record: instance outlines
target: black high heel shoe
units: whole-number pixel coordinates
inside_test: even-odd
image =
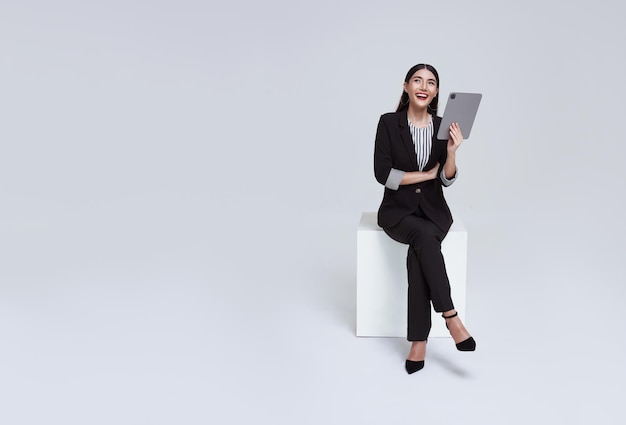
[[[420,370],[424,367],[424,361],[416,361],[406,360],[405,367],[408,374],[411,374],[416,372]]]
[[[457,350],[462,351],[475,351],[476,345],[476,343],[472,336],[456,344],[456,346]],[[454,314],[450,316],[445,316],[443,313],[442,316],[445,319],[450,319],[455,317],[459,314],[456,311]],[[449,329],[447,322],[446,323],[446,327]]]

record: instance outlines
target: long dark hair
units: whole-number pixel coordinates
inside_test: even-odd
[[[422,69],[426,69],[431,72],[432,72],[436,79],[437,89],[440,86],[439,81],[439,77],[438,73],[435,68],[431,65],[425,64],[418,64],[409,69],[406,75],[404,82],[408,83],[411,78],[418,70]],[[407,92],[403,90],[396,112],[399,112],[408,109],[409,101],[409,96]],[[439,93],[436,95],[428,106],[428,112],[433,115],[437,115],[439,96],[438,98]]]

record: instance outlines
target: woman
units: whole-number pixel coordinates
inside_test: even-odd
[[[385,186],[384,196],[378,212],[378,224],[394,240],[409,245],[407,257],[408,283],[408,317],[407,338],[412,344],[405,366],[409,375],[424,367],[427,340],[431,326],[431,301],[435,311],[442,313],[458,351],[474,351],[476,344],[459,318],[452,302],[449,283],[441,250],[441,244],[453,221],[449,208],[443,195],[442,187],[451,185],[457,179],[456,153],[463,140],[461,129],[457,123],[450,125],[448,141],[435,139],[442,119],[437,116],[439,81],[438,73],[432,65],[418,64],[409,70],[404,81],[402,95],[396,112],[382,115],[378,125],[375,144],[374,167],[377,181]]]

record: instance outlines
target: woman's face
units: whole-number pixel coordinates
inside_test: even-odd
[[[407,93],[410,99],[410,103],[419,108],[426,108],[431,102],[438,92],[437,82],[434,74],[430,71],[426,69],[420,69],[413,74],[409,81],[404,83],[404,89]]]

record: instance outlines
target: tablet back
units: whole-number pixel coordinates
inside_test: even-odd
[[[449,127],[453,122],[457,122],[460,126],[464,139],[468,139],[470,135],[471,131],[477,112],[482,96],[482,94],[476,93],[467,93],[451,92],[447,101],[439,130],[437,136],[438,139],[447,140],[450,138],[449,133]]]

